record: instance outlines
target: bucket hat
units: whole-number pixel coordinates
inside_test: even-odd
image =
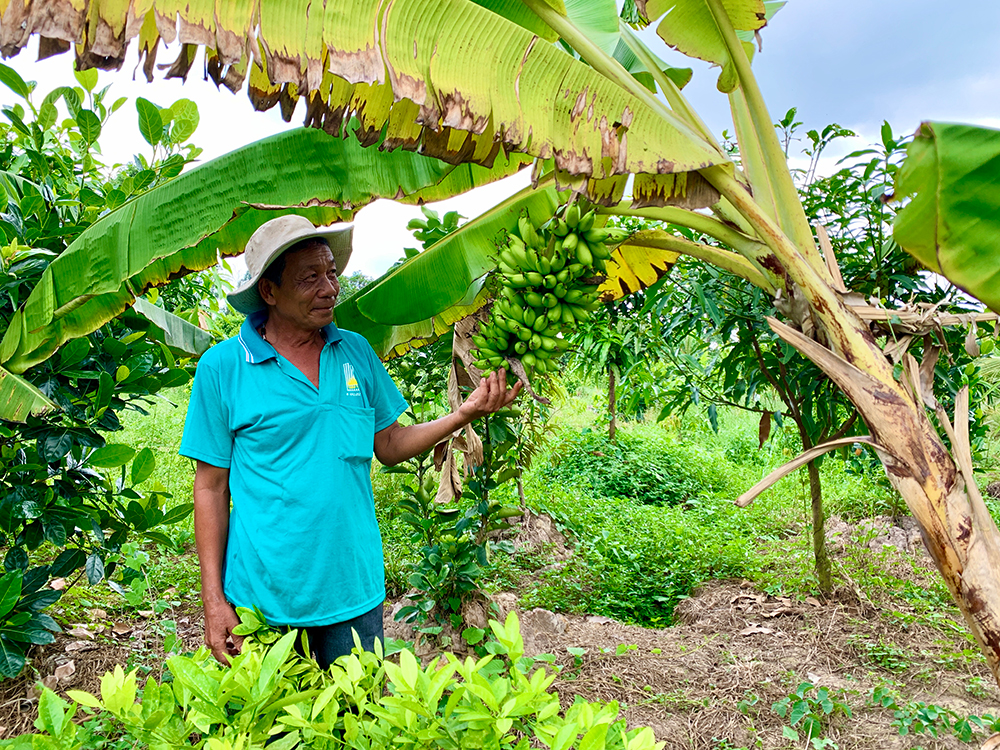
[[[309,219],[298,215],[286,215],[271,220],[261,225],[248,240],[244,254],[248,274],[235,290],[227,295],[228,303],[236,310],[247,315],[265,308],[266,304],[258,291],[258,282],[269,265],[291,246],[307,238],[324,239],[329,245],[335,261],[338,275],[343,273],[352,252],[353,224],[340,224],[325,228],[316,228]]]

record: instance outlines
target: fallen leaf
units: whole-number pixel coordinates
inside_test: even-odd
[[[175,594],[176,592],[176,587],[172,586],[164,590],[164,594]]]
[[[48,585],[51,589],[59,591],[65,589],[67,583],[65,578],[55,578],[50,581]]]
[[[615,621],[611,618],[600,616],[590,616],[586,618],[589,623],[600,625],[609,624]]]
[[[1000,733],[995,733],[986,740],[982,746],[981,750],[1000,750]]]
[[[98,624],[94,629],[95,634],[100,634],[104,633],[107,629],[107,626],[103,624]]]
[[[64,650],[68,653],[71,653],[77,651],[83,651],[96,650],[99,646],[93,643],[89,643],[85,641],[77,640],[79,641],[74,641],[66,645]]]
[[[775,632],[771,629],[758,625],[750,625],[739,632],[740,635],[747,636],[757,634],[762,634],[766,635]]]
[[[153,616],[154,612],[151,610],[139,610],[138,613],[141,617],[145,618],[149,618]]]
[[[814,607],[821,607],[822,605],[820,601],[815,598],[810,596],[811,597],[806,597],[805,602],[810,605]]]
[[[123,635],[128,633],[132,631],[132,627],[125,623],[115,623],[112,627],[112,632],[116,635]]]
[[[108,618],[108,614],[105,610],[96,608],[88,611],[88,615],[95,620],[103,620]]]
[[[787,614],[792,615],[798,615],[802,613],[800,611],[791,607],[781,607],[772,611],[761,613],[761,616],[765,618],[772,618]]]
[[[78,638],[91,640],[95,637],[93,632],[87,628],[82,626],[77,626],[67,631],[67,634]]]
[[[60,682],[67,682],[76,672],[75,662],[71,660],[61,665],[55,669],[53,676]]]
[[[57,686],[57,677],[53,674],[45,677],[41,680],[41,684],[50,689],[54,691]]]

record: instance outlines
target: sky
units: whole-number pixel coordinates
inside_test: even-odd
[[[888,120],[896,133],[912,133],[923,119],[958,121],[1000,128],[1000,4],[992,0],[956,0],[947,6],[930,0],[790,0],[762,32],[763,49],[754,59],[755,74],[774,120],[794,106],[806,130],[835,122],[858,133],[860,137],[831,148],[824,165],[831,169],[837,158],[876,139],[883,120]],[[300,126],[304,115],[302,102],[289,123],[282,122],[277,107],[265,113],[254,112],[244,92],[233,94],[203,79],[201,61],[196,62],[187,81],[158,79],[149,85],[136,65],[134,43],[121,72],[100,74],[100,86],[112,83],[111,99],[126,95],[130,100],[110,121],[101,139],[108,163],[127,161],[134,152],[147,153],[152,149],[139,137],[134,99],[140,95],[163,107],[182,97],[198,103],[201,121],[191,141],[204,149],[203,160],[288,128]],[[355,251],[347,270],[378,276],[403,255],[403,248],[417,244],[405,225],[420,212],[418,208],[380,200],[360,211],[355,222]],[[669,64],[694,68],[694,77],[684,93],[714,132],[732,128],[726,98],[715,89],[718,70],[668,49],[650,27],[642,36],[649,47]],[[45,92],[60,85],[75,85],[69,53],[36,63],[37,39],[7,63]],[[528,184],[527,171],[431,207],[442,213],[453,209],[471,219]],[[159,53],[159,61],[172,60],[177,44]],[[15,95],[2,88],[0,105],[13,103]]]

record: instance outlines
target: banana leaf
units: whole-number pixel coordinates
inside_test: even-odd
[[[126,323],[137,330],[146,329],[152,338],[163,343],[176,354],[192,357],[197,357],[204,353],[214,342],[213,336],[206,331],[178,316],[141,298],[136,298],[132,307],[123,317]]]
[[[267,138],[205,163],[126,204],[85,230],[48,268],[22,308],[14,316],[0,346],[0,363],[13,372],[21,372],[51,356],[64,341],[86,334],[123,312],[143,291],[184,273],[213,266],[219,255],[241,254],[247,240],[260,224],[283,213],[299,213],[318,226],[351,219],[361,207],[381,197],[414,203],[442,199],[511,174],[523,165],[523,156],[496,160],[492,168],[470,165],[455,166],[411,152],[363,148],[355,138],[337,139],[315,129],[298,129]]]
[[[38,388],[22,378],[0,367],[0,420],[24,422],[30,414],[37,416],[58,409],[57,405],[45,396]]]
[[[895,241],[928,268],[940,274],[984,303],[995,312],[1000,312],[1000,160],[1000,130],[964,125],[924,122],[908,147],[906,159],[896,176],[895,199],[910,199],[895,218],[893,233]]]
[[[559,168],[597,181],[634,173],[659,174],[689,172],[730,160],[673,114],[629,93],[618,84],[522,26],[468,0],[393,0],[329,0],[322,14],[308,14],[308,5],[277,0],[232,0],[216,13],[214,6],[180,0],[157,0],[155,10],[143,3],[59,5],[58,22],[47,19],[21,29],[0,28],[0,40],[11,53],[25,44],[31,33],[78,43],[77,54],[90,65],[118,68],[130,35],[139,34],[142,49],[150,56],[160,40],[154,18],[179,18],[175,38],[184,45],[209,45],[219,66],[249,71],[249,95],[262,110],[280,103],[289,117],[298,98],[308,99],[307,121],[339,134],[345,113],[357,113],[362,126],[358,132],[367,144],[385,128],[387,148],[405,147],[452,162],[469,161],[491,166],[498,153],[516,151],[542,158],[555,158]],[[610,26],[610,3],[576,1],[549,5],[578,8],[577,23],[611,43],[619,37]],[[510,5],[502,0],[484,0],[483,4],[497,9]],[[259,49],[262,66],[247,56]],[[194,47],[181,51],[185,63]],[[180,65],[175,72],[180,75],[190,66]]]

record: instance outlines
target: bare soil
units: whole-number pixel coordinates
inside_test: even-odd
[[[725,580],[708,583],[679,605],[677,626],[656,630],[626,625],[602,617],[561,614],[543,610],[519,611],[527,655],[552,654],[561,670],[555,687],[566,706],[577,696],[619,703],[629,726],[650,726],[667,749],[804,748],[782,736],[783,721],[771,707],[805,681],[829,689],[834,699],[851,707],[853,717],[833,716],[823,733],[842,750],[880,748],[951,748],[977,746],[986,738],[981,734],[971,746],[948,734],[899,736],[891,710],[873,706],[869,699],[873,687],[889,686],[906,700],[948,707],[961,715],[1000,715],[1000,695],[978,650],[968,637],[956,611],[946,611],[936,627],[899,618],[899,600],[873,601],[849,581],[827,599],[770,596],[745,580]],[[83,629],[72,629],[33,656],[33,674],[0,684],[0,738],[31,730],[37,705],[37,679],[60,691],[76,689],[98,692],[100,676],[118,664],[154,664],[160,637],[144,618],[119,623],[97,617]],[[938,575],[906,524],[878,518],[857,526],[831,519],[831,547],[835,558],[853,544],[888,550],[882,558],[894,574],[926,587]],[[542,545],[564,559],[573,551],[547,518],[529,517],[516,543],[523,546]],[[194,611],[178,614],[178,632],[192,650],[201,643],[200,615]],[[516,592],[492,596],[492,604],[502,617],[518,604]],[[391,620],[391,608],[387,607],[386,636],[413,638],[402,625]],[[489,608],[485,601],[469,618],[484,617]],[[570,653],[569,648],[586,649],[581,658]]]

